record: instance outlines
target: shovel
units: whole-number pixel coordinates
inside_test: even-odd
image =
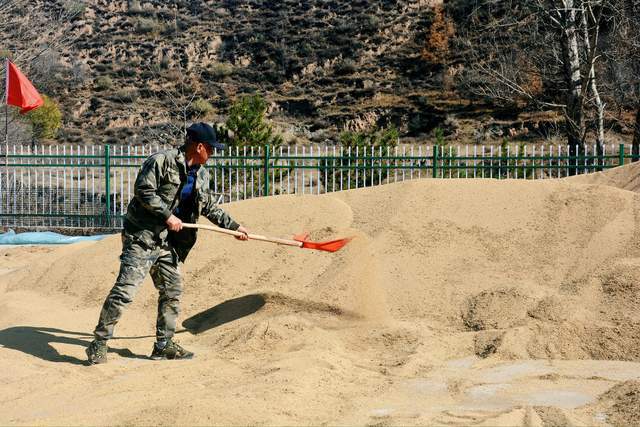
[[[314,242],[307,240],[309,235],[308,233],[294,236],[293,240],[270,237],[253,234],[248,234],[249,239],[273,243],[301,248],[320,250],[330,252],[336,252],[348,243],[352,239],[350,238],[339,239],[335,240],[322,242]],[[244,235],[244,233],[226,229],[211,225],[187,223],[181,225],[186,228],[204,229],[225,234],[236,236],[238,237]]]

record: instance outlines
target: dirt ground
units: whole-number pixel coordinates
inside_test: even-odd
[[[118,325],[106,365],[86,366],[84,353],[104,299],[119,269],[120,237],[66,246],[0,247],[0,424],[7,425],[258,425],[632,425],[640,424],[640,195],[640,168],[634,165],[597,175],[560,180],[516,181],[427,179],[321,196],[280,196],[225,205],[231,215],[256,233],[285,237],[307,230],[315,240],[355,236],[351,243],[336,254],[242,241],[202,230],[196,247],[184,267],[185,288],[178,342],[197,353],[193,361],[149,361],[154,337],[157,293],[148,279]]]

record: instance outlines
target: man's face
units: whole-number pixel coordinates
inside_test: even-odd
[[[196,147],[194,158],[194,163],[201,165],[204,165],[213,153],[213,148],[209,144],[203,143],[198,143]]]

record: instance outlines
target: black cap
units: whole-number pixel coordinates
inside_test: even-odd
[[[221,150],[225,149],[225,145],[218,142],[217,134],[215,129],[207,123],[201,122],[197,122],[199,123],[194,123],[190,126],[186,130],[189,140],[193,142],[199,142],[209,144],[212,148]]]

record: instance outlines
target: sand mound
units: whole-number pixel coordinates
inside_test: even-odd
[[[567,320],[568,315],[566,309],[561,299],[556,296],[549,296],[539,300],[527,313],[529,317],[542,321],[558,323]]]
[[[635,426],[640,425],[640,381],[626,381],[613,387],[598,398],[598,408],[607,415],[607,422],[616,426]]]
[[[565,178],[568,182],[584,184],[604,185],[622,189],[634,192],[640,192],[640,163],[636,162],[624,166],[611,169],[605,171]]]
[[[525,410],[515,399],[516,412],[496,401],[478,406],[478,400],[507,387],[488,383],[471,366],[535,359],[640,361],[640,284],[640,201],[635,194],[636,164],[594,176],[548,181],[419,180],[322,196],[283,196],[229,204],[227,209],[253,232],[286,237],[307,230],[316,241],[354,235],[356,239],[336,254],[296,249],[257,242],[239,242],[216,233],[201,231],[197,245],[184,268],[183,322],[177,338],[199,356],[191,362],[161,368],[145,360],[153,340],[157,294],[148,279],[118,325],[108,365],[81,370],[84,352],[101,305],[118,271],[119,235],[102,241],[55,248],[13,248],[0,254],[0,361],[14,367],[0,390],[0,399],[15,403],[0,410],[2,424],[97,424],[105,422],[76,402],[96,401],[111,415],[109,424],[156,424],[160,413],[167,424],[363,424],[368,423],[423,424],[466,419],[465,411],[486,411],[474,418],[490,424],[532,423],[534,419],[555,419],[556,409]],[[431,407],[402,406],[399,401],[416,393],[407,379],[417,380],[422,402],[432,402],[436,395],[444,397]],[[149,390],[158,390],[158,381],[172,384],[171,390],[155,392],[151,403]],[[383,401],[396,403],[393,410],[376,404]],[[560,376],[545,381],[574,381]],[[465,377],[454,377],[464,367]],[[12,390],[25,390],[17,398]],[[585,184],[599,180],[607,185]]]
[[[484,291],[477,295],[472,296],[469,300],[466,312],[463,315],[463,319],[466,326],[473,330],[478,331],[488,329],[504,329],[518,325],[523,323],[527,315],[528,309],[530,302],[528,297],[522,294],[516,288],[503,288]]]

